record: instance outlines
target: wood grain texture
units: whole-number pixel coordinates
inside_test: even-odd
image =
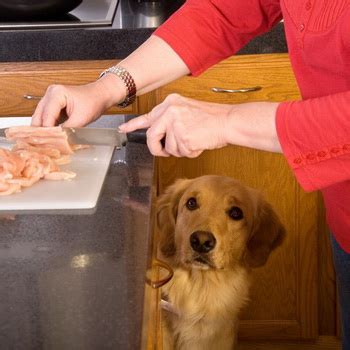
[[[38,102],[37,100],[26,100],[23,95],[43,96],[48,86],[52,84],[80,85],[89,83],[98,79],[100,73],[106,68],[117,63],[117,61],[107,60],[99,61],[83,61],[61,62],[18,63],[0,63],[0,116],[27,116],[33,113]],[[107,113],[117,113],[121,114],[138,112],[138,98],[134,104],[123,109],[115,107],[111,108]]]
[[[332,252],[330,241],[330,233],[326,223],[325,214],[325,210],[321,194],[319,194],[318,221],[318,243],[319,251],[318,268],[319,272],[318,289],[319,315],[319,334],[324,335],[333,335],[337,334],[337,315],[336,308],[337,300],[336,281],[333,263]]]
[[[237,350],[341,350],[341,346],[340,341],[336,337],[328,336],[322,336],[314,342],[275,342],[258,342],[242,341],[238,343]]]
[[[218,64],[205,72],[200,76],[194,79],[191,77],[182,78],[157,90],[157,95],[158,101],[162,101],[168,94],[176,92],[192,98],[220,103],[238,103],[256,101],[279,101],[299,99],[300,97],[299,92],[290,64],[287,54],[272,54],[270,55],[245,55],[232,57]],[[245,88],[259,86],[263,89],[255,92],[241,93],[217,93],[210,91],[214,87],[219,87],[231,89]]]

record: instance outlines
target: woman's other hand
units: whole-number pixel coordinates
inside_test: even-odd
[[[198,156],[205,150],[210,150],[220,148],[230,144],[243,146],[275,152],[281,152],[281,148],[278,140],[275,123],[275,116],[278,103],[268,102],[255,102],[232,105],[203,102],[181,96],[177,94],[171,94],[160,104],[149,113],[133,119],[119,127],[121,132],[130,132],[137,129],[147,128],[147,142],[150,152],[156,156],[170,156],[194,158]]]
[[[114,104],[122,101],[125,97],[126,91],[122,81],[113,74],[107,74],[102,78],[90,84],[80,86],[54,85],[49,86],[43,98],[40,100],[32,117],[32,126],[55,126],[59,121],[60,117],[64,114],[66,119],[63,126],[76,127],[83,126],[99,118],[103,112]]]
[[[226,121],[230,106],[203,102],[183,97],[177,94],[171,94],[162,103],[157,106],[149,113],[136,118],[120,126],[120,132],[128,132],[142,128],[148,128],[147,133],[147,143],[150,151],[153,155],[162,156],[190,157],[191,158],[196,157],[205,150],[223,147],[226,143],[223,132],[225,129]],[[163,140],[165,137],[165,144]]]

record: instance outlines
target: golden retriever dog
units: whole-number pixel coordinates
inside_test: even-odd
[[[235,346],[239,312],[249,299],[249,273],[252,268],[264,265],[272,251],[282,243],[285,231],[278,217],[272,208],[257,191],[244,185],[229,177],[208,175],[193,179],[179,179],[161,195],[157,204],[157,223],[159,231],[159,255],[174,269],[174,276],[162,289],[162,309],[164,350],[232,350]]]

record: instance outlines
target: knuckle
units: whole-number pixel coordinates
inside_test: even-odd
[[[146,134],[147,140],[151,139],[153,136],[153,132],[152,128],[148,128],[150,129],[147,129]]]
[[[64,91],[64,86],[59,84],[54,84],[50,85],[47,89],[47,92],[51,94],[51,93],[54,94],[60,93]]]
[[[166,97],[165,101],[172,103],[174,103],[179,101],[183,98],[182,97],[180,94],[176,93],[172,93],[170,94]]]
[[[176,105],[173,104],[171,105],[167,108],[167,113],[172,114],[170,115],[175,115],[175,116],[179,114],[180,110],[180,108]]]

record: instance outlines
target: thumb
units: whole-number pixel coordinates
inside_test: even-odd
[[[152,121],[150,115],[148,114],[144,114],[144,115],[134,118],[125,123],[121,124],[119,127],[119,131],[125,133],[131,132],[135,130],[140,129],[148,128],[152,125]]]
[[[78,115],[74,113],[72,115],[67,118],[61,125],[63,127],[82,127],[88,124],[88,122],[81,118],[81,115]]]

